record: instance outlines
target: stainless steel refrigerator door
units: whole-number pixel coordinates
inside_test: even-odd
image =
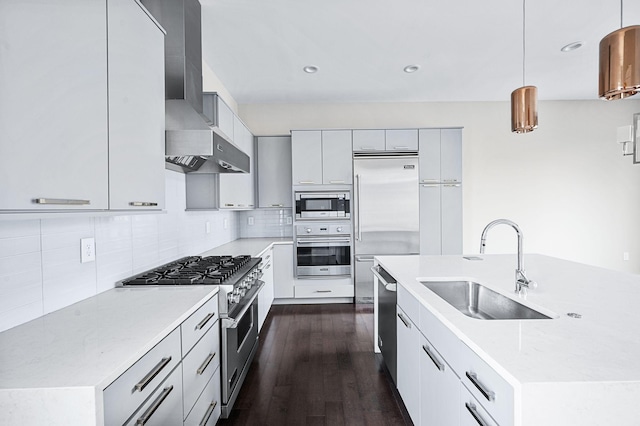
[[[374,264],[373,256],[355,256],[355,303],[372,304],[374,301],[374,276],[371,270]]]
[[[355,251],[357,255],[373,254],[406,254],[419,252],[419,205],[418,156],[391,156],[387,157],[362,157],[354,159]]]

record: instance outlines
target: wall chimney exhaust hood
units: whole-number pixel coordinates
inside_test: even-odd
[[[179,171],[207,173],[249,172],[249,157],[225,137],[203,113],[202,63],[201,40],[201,6],[198,0],[141,0],[141,2],[166,31],[165,44],[165,91],[166,95],[165,112],[165,152],[167,163],[175,170],[175,165],[179,166]]]

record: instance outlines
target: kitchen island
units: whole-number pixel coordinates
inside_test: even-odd
[[[496,393],[494,401],[484,403],[488,406],[498,403],[510,405],[489,413],[500,425],[639,425],[635,404],[640,396],[640,343],[636,338],[640,323],[637,301],[640,297],[640,277],[540,255],[525,255],[525,265],[528,277],[538,283],[537,288],[529,290],[527,296],[518,296],[514,291],[516,255],[481,255],[473,260],[460,256],[381,256],[375,258],[398,282],[398,307],[407,306],[409,317],[412,304],[416,306],[412,319],[454,370],[464,385],[481,403],[484,397],[466,375],[464,358],[467,352],[489,367],[487,371],[506,383],[507,395]],[[466,316],[423,285],[420,281],[451,281],[456,280],[475,281],[552,318],[535,320],[480,320]]]

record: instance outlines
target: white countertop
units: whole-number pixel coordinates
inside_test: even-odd
[[[516,255],[481,255],[481,261],[466,260],[461,256],[381,256],[376,258],[399,282],[463,341],[514,386],[536,383],[565,382],[640,382],[640,342],[637,337],[640,326],[640,311],[637,306],[640,299],[640,276],[600,268],[540,255],[528,254],[523,257],[528,278],[538,282],[538,288],[529,291],[526,298],[519,298],[514,291]],[[419,282],[421,280],[447,280],[466,279],[475,281],[555,318],[540,320],[479,320],[465,316]],[[567,316],[569,312],[579,313],[583,318],[575,319]]]
[[[217,287],[207,286],[181,287],[116,288],[0,333],[0,390],[13,389],[83,387],[94,387],[101,391],[170,332],[178,326],[205,302],[218,292]]]
[[[257,256],[272,244],[292,244],[292,238],[248,238],[244,239],[239,239],[220,246],[204,252],[200,254],[201,256],[224,255],[240,255],[247,254],[253,256]]]

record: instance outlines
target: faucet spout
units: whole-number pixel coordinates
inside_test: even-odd
[[[535,287],[535,282],[527,278],[524,268],[523,259],[523,234],[519,226],[515,222],[505,219],[498,219],[489,223],[484,229],[481,236],[480,253],[484,255],[486,244],[486,239],[488,231],[497,225],[504,224],[512,227],[516,231],[517,237],[517,267],[515,276],[516,292],[521,293],[523,292],[523,287],[528,288]]]

